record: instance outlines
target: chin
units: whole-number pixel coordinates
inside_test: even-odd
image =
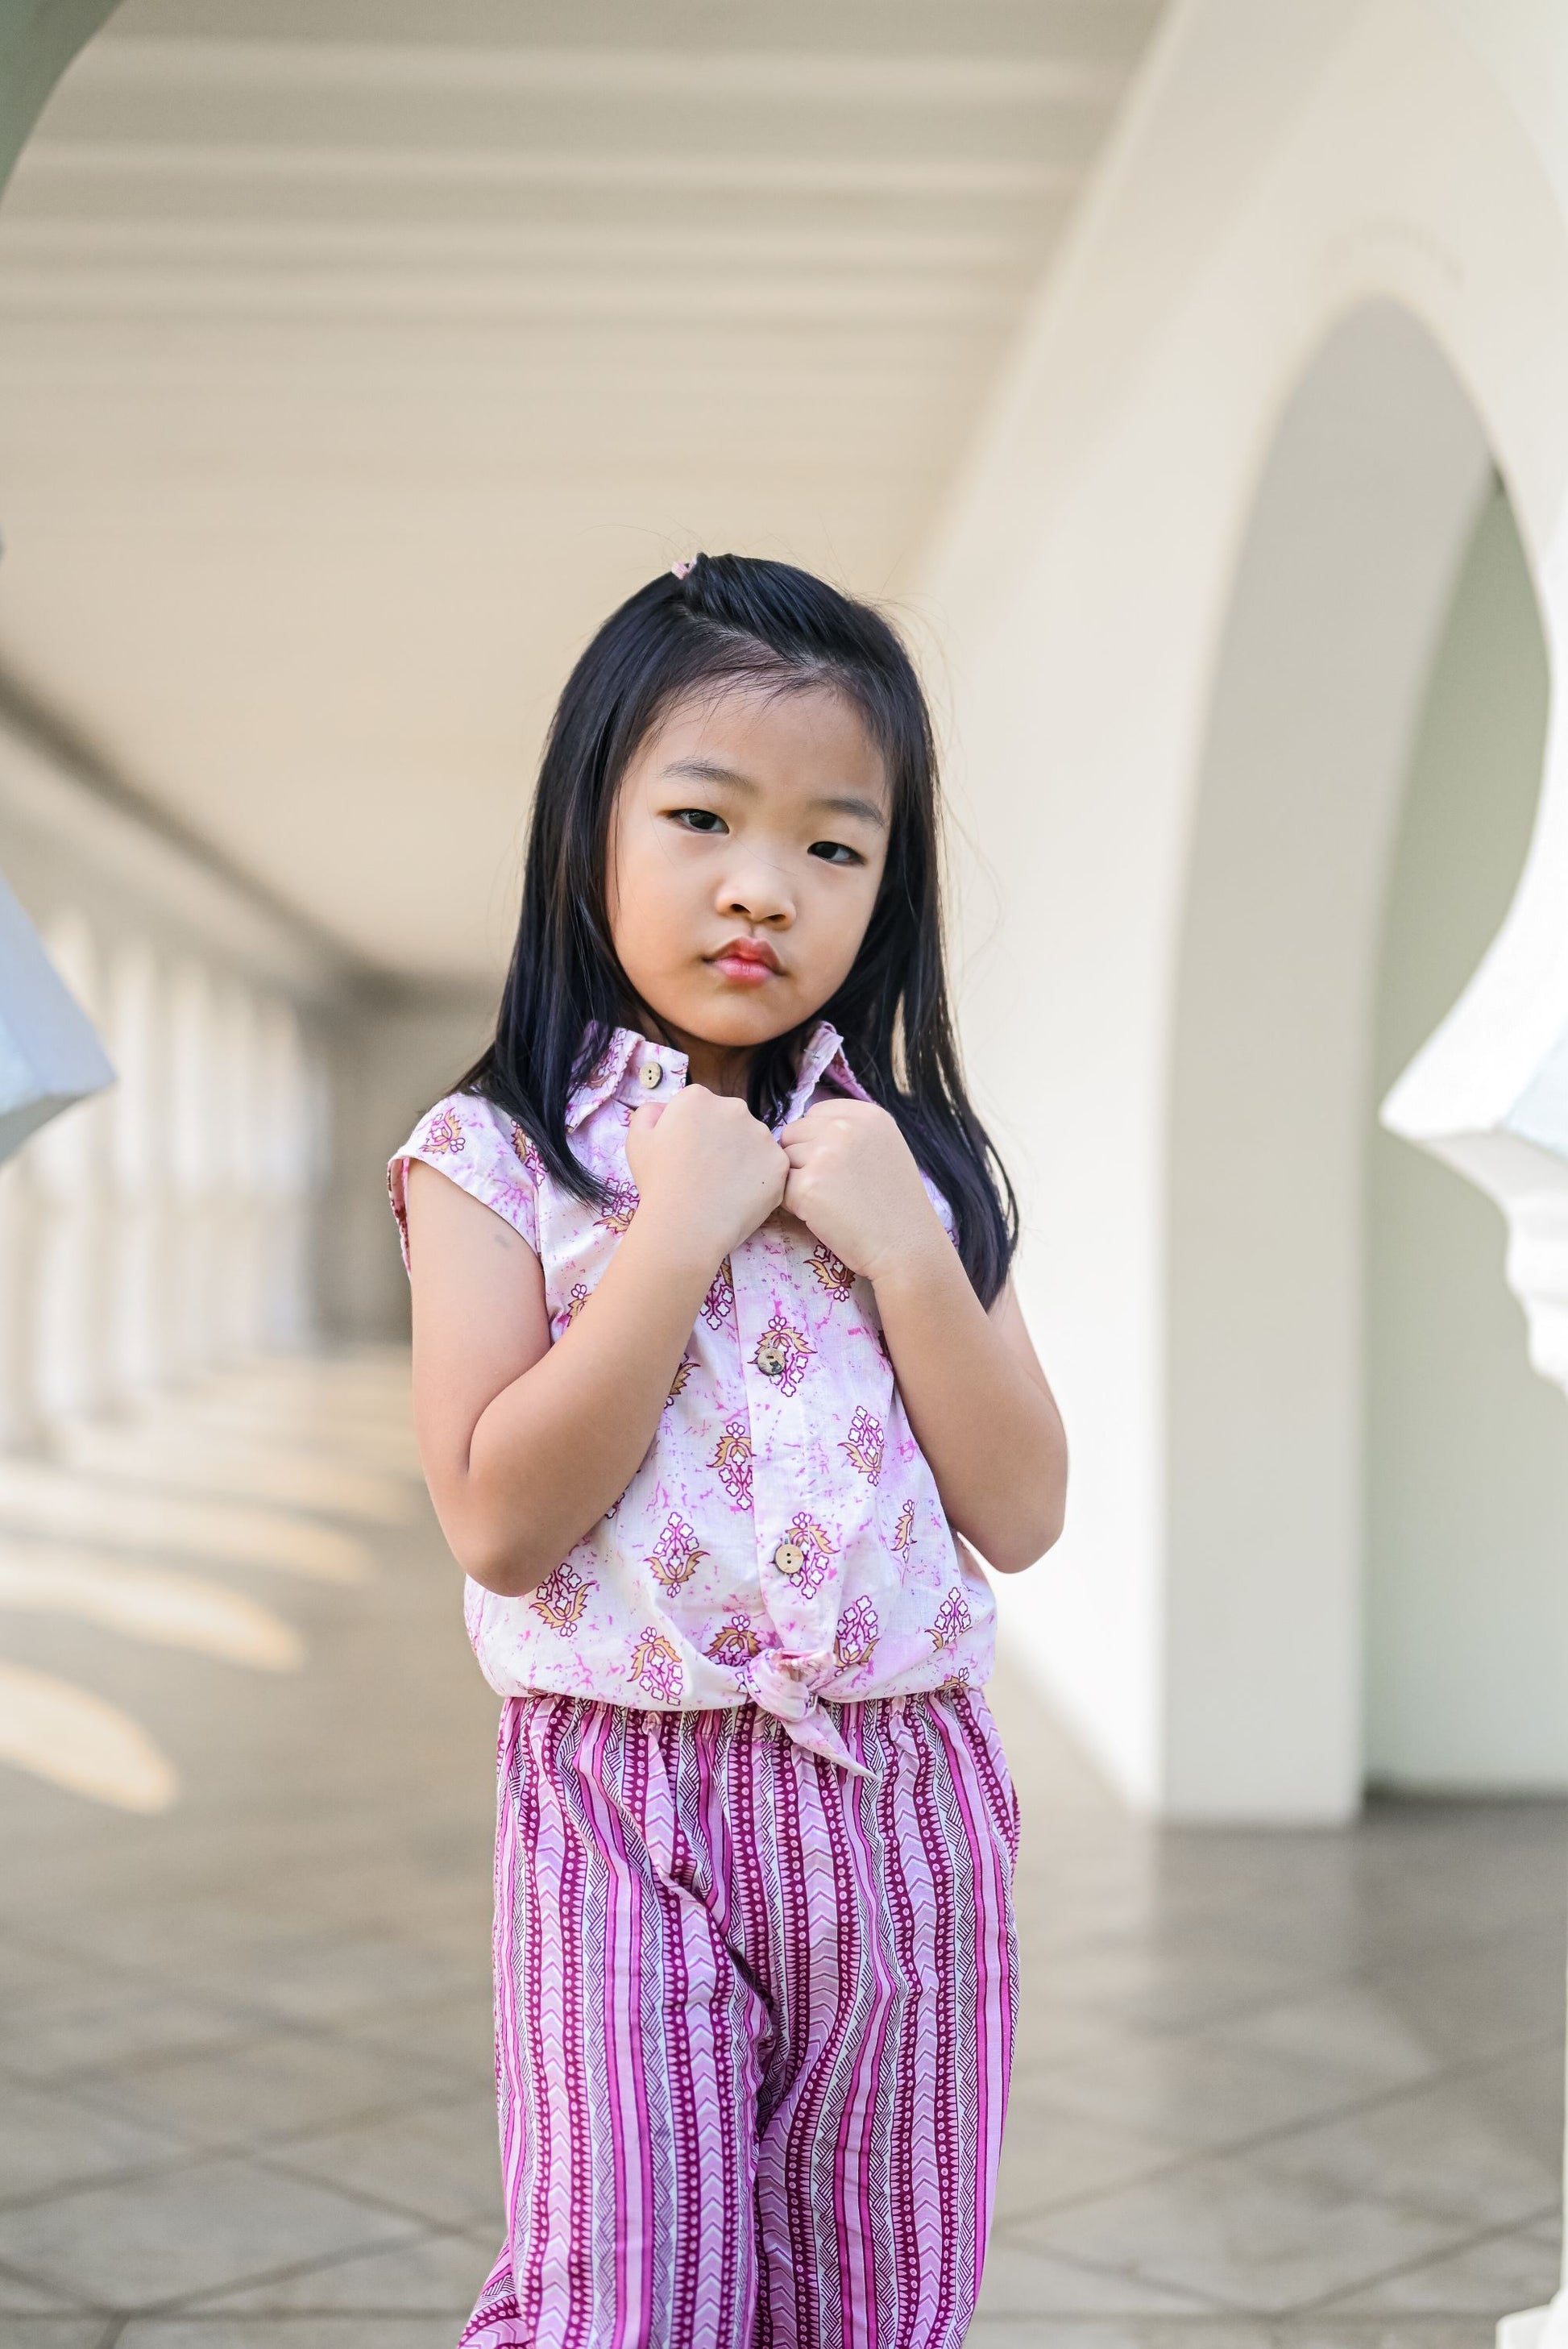
[[[714,1045],[734,1048],[757,1047],[785,1032],[795,1022],[759,1016],[737,1016],[728,1007],[707,1007],[680,1023],[687,1031]]]

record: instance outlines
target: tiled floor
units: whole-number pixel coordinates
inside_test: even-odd
[[[0,2344],[31,2349],[450,2349],[499,2240],[487,1977],[495,1701],[476,1675],[462,1633],[455,1576],[408,1482],[394,1363],[234,1383],[138,1460],[106,1444],[79,1464],[93,1506],[0,1475],[0,1654],[15,1687],[65,1689],[31,1753],[0,1780]],[[976,2349],[1484,2349],[1497,2314],[1547,2297],[1556,2271],[1567,1806],[1380,1805],[1349,1834],[1150,1833],[1122,1816],[1005,1671],[992,1689],[1024,1800],[1024,2020],[999,2214]],[[104,1728],[86,1792],[46,1775],[72,1694]],[[80,1549],[85,1527],[96,1547],[67,1616],[39,1610],[36,1561],[50,1542]],[[244,1601],[237,1611],[147,1582],[150,1568]]]

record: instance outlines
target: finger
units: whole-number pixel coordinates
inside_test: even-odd
[[[663,1116],[668,1104],[661,1103],[643,1103],[633,1110],[629,1123],[630,1129],[640,1133],[651,1131]]]

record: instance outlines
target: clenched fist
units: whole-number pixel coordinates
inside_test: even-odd
[[[779,1138],[789,1166],[782,1203],[853,1272],[875,1280],[946,1238],[914,1159],[894,1119],[879,1106],[851,1099],[821,1102],[784,1129]]]
[[[666,1104],[644,1104],[634,1110],[627,1130],[627,1162],[641,1201],[638,1210],[665,1225],[672,1238],[717,1264],[765,1221],[782,1202],[789,1164],[781,1147],[743,1101],[689,1084]]]

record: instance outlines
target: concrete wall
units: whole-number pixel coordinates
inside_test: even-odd
[[[1568,1404],[1528,1367],[1522,1312],[1502,1278],[1506,1228],[1496,1206],[1454,1172],[1372,1123],[1370,1155],[1367,1766],[1374,1779],[1422,1786],[1560,1789],[1568,1785],[1568,1713],[1563,1702],[1568,1619]],[[1388,888],[1375,1037],[1375,1098],[1382,1095],[1457,999],[1504,917],[1525,861],[1539,797],[1548,709],[1548,664],[1528,567],[1504,493],[1496,490],[1482,512],[1444,632],[1418,730]]]

